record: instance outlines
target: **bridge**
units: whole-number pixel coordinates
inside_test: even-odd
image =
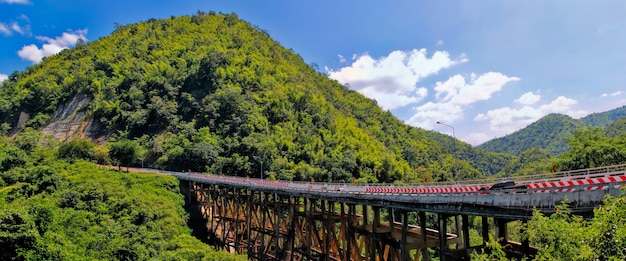
[[[388,184],[353,184],[264,180],[262,179],[143,169],[133,170],[162,173],[177,177],[181,182],[181,191],[186,194],[188,200],[195,203],[218,247],[233,253],[245,253],[253,260],[378,260],[383,261],[430,260],[431,250],[442,260],[468,260],[470,252],[485,246],[491,230],[497,239],[505,245],[510,255],[531,255],[537,251],[526,242],[509,241],[507,223],[516,220],[524,221],[531,219],[534,209],[546,214],[554,213],[557,206],[566,202],[573,213],[589,218],[593,216],[593,209],[601,204],[606,194],[617,196],[621,187],[626,184],[626,164],[596,168],[503,179],[489,179],[447,183],[424,183],[399,186]],[[482,245],[471,246],[469,232],[469,216],[482,218]]]

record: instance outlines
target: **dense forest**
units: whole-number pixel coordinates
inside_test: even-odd
[[[587,128],[606,128],[608,132],[611,129],[615,130],[613,136],[617,136],[620,129],[614,124],[619,124],[618,121],[623,120],[626,116],[626,105],[622,107],[600,113],[594,113],[579,119],[574,119],[566,115],[560,114],[551,114],[543,117],[537,121],[522,129],[502,137],[488,141],[478,146],[478,148],[494,152],[510,153],[518,156],[523,152],[531,148],[542,149],[552,156],[556,156],[568,150],[566,139],[572,135],[575,130],[581,130]],[[621,128],[622,132],[626,132],[626,129]]]
[[[86,151],[59,154],[59,142],[38,132],[31,131],[10,139],[5,136],[0,138],[0,260],[215,260],[247,260],[246,256],[238,256],[216,251],[191,235],[191,230],[185,225],[188,215],[183,208],[184,203],[183,196],[179,191],[178,181],[172,177],[153,174],[141,174],[125,173],[99,168],[93,163],[75,159]]]
[[[263,177],[292,180],[311,180],[349,182],[415,182],[475,178],[497,173],[514,158],[510,155],[486,152],[445,135],[408,126],[380,108],[375,102],[321,74],[305,63],[300,56],[271,39],[267,32],[239,19],[236,14],[198,13],[194,15],[117,26],[111,35],[89,43],[78,43],[76,47],[46,58],[41,63],[10,75],[0,89],[0,120],[2,132],[14,135],[24,129],[31,128],[54,134],[61,140],[88,139],[101,146],[110,141],[128,141],[138,144],[138,157],[127,164],[174,170],[191,170],[242,176]]]

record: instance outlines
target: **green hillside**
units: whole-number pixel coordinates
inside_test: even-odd
[[[120,141],[129,140],[138,145],[138,154],[129,163],[133,165],[176,170],[194,170],[233,175],[303,180],[378,182],[437,180],[453,180],[452,170],[458,170],[459,178],[470,178],[496,173],[511,160],[511,156],[484,152],[459,141],[460,161],[456,160],[446,136],[406,125],[378,107],[376,103],[317,72],[305,63],[300,56],[271,39],[267,32],[239,19],[236,14],[199,13],[195,15],[118,26],[110,36],[63,51],[22,72],[11,74],[0,90],[0,120],[3,132],[13,134],[25,128],[41,129],[63,140],[85,138],[103,144],[111,140]]]
[[[607,136],[612,137],[618,137],[618,136],[626,134],[626,117],[623,118],[614,122],[605,128],[605,133],[606,131]]]
[[[566,138],[572,135],[574,130],[582,128],[584,125],[578,121],[566,115],[558,114],[550,114],[529,125],[523,129],[503,137],[491,140],[480,145],[477,147],[482,149],[495,152],[510,153],[516,155],[520,155],[525,151],[531,148],[539,148],[544,150],[551,155],[557,155],[568,150]]]
[[[598,113],[594,113],[584,117],[580,119],[586,126],[591,127],[606,127],[617,121],[621,119],[626,118],[626,106],[622,106],[622,107],[614,109],[609,111]]]
[[[551,114],[544,117],[522,129],[506,136],[488,141],[478,146],[478,148],[494,152],[508,153],[518,155],[531,148],[538,148],[544,150],[550,155],[555,156],[568,150],[566,139],[572,136],[575,130],[581,130],[585,128],[595,128],[593,127],[607,128],[607,134],[615,137],[619,133],[624,132],[618,123],[622,119],[626,118],[626,105],[616,109],[600,113],[591,114],[578,120],[573,119],[569,116],[558,114]]]

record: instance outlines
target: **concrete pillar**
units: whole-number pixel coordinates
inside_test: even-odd
[[[445,261],[446,259],[445,253],[447,250],[447,216],[444,214],[438,214],[439,228],[440,251],[440,259],[441,261]]]
[[[499,242],[504,242],[504,243],[508,242],[508,228],[507,226],[508,220],[497,218],[495,218],[496,233],[496,237]]]
[[[401,246],[401,261],[408,261],[409,259],[409,253],[407,247],[407,240],[408,220],[408,214],[406,210],[402,210],[401,213],[402,225]]]
[[[424,261],[428,261],[430,256],[428,251],[427,242],[428,237],[427,236],[426,214],[425,212],[419,212],[420,227],[421,229],[422,239],[424,243],[424,245],[422,249],[421,248],[422,260]]]
[[[483,247],[486,247],[486,244],[489,240],[489,228],[488,217],[484,216],[481,217],[482,221],[482,233],[483,243]]]

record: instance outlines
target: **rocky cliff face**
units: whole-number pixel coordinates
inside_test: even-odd
[[[103,140],[102,130],[100,124],[87,114],[87,109],[89,104],[92,100],[92,96],[85,94],[77,94],[66,102],[59,106],[55,114],[52,118],[49,124],[42,129],[42,133],[54,135],[58,139],[63,141],[82,138],[92,140],[98,142]]]

